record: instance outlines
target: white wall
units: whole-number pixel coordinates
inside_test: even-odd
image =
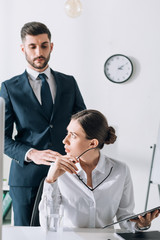
[[[64,7],[65,0],[49,0],[45,1],[39,0],[2,0],[0,13],[2,34],[0,41],[0,62],[1,70],[0,81],[3,81],[11,77],[24,71],[26,65],[24,57],[20,50],[20,39],[19,32],[24,23],[31,21],[40,21],[45,23],[51,30],[54,44],[54,48],[50,62],[50,66],[54,69],[69,74],[73,74],[76,78],[88,108],[93,108],[102,111],[108,119],[109,123],[116,128],[118,136],[116,144],[105,148],[104,150],[108,155],[127,163],[130,168],[134,184],[136,205],[135,212],[144,210],[152,153],[150,146],[156,143],[157,134],[160,117],[159,104],[160,106],[160,96],[159,92],[160,86],[159,80],[160,72],[160,13],[159,15],[160,4],[160,0],[81,0],[83,7],[83,12],[80,17],[72,19],[65,14]],[[128,82],[121,84],[115,84],[108,81],[103,72],[104,63],[108,57],[119,52],[130,57],[134,65],[134,72],[132,77]],[[152,194],[149,200],[149,207],[153,207],[159,203],[159,198],[156,186],[153,186],[151,190]],[[5,158],[4,169],[4,176],[8,177],[9,161]],[[152,228],[157,228],[158,224],[156,219]]]

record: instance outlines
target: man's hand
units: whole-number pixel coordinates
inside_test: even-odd
[[[34,149],[32,149],[32,150],[28,152],[27,159],[28,159],[34,162],[35,164],[39,165],[43,164],[41,165],[51,165],[52,162],[54,162],[57,156],[61,156],[62,155],[57,152],[50,150],[41,150],[41,151]]]

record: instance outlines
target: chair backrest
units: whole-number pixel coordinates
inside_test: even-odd
[[[39,211],[38,207],[41,199],[43,188],[43,186],[45,178],[44,177],[41,181],[41,182],[39,186],[35,201],[32,213],[31,219],[30,226],[40,226],[39,217]]]

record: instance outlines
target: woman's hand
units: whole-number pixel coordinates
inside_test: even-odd
[[[47,175],[46,181],[50,183],[51,183],[57,180],[57,178],[66,172],[66,171],[72,174],[76,174],[76,172],[78,169],[75,164],[79,161],[75,158],[71,156],[67,155],[60,155],[55,158],[55,162],[51,164],[50,168]]]
[[[160,210],[155,210],[155,211],[151,213],[152,212],[148,213],[143,217],[139,215],[138,218],[139,219],[131,219],[130,221],[134,222],[138,225],[136,226],[141,229],[142,228],[143,228],[147,227],[151,225],[152,220],[158,217],[160,212],[158,211]]]

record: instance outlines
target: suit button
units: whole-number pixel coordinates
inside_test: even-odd
[[[53,128],[53,125],[50,125],[50,128]]]

